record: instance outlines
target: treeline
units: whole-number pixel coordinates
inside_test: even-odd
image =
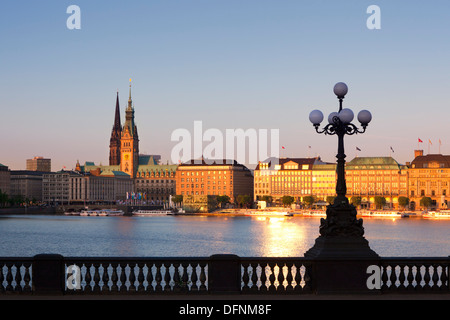
[[[0,207],[6,207],[11,206],[9,207],[19,206],[32,205],[37,203],[36,199],[29,199],[22,195],[9,195],[1,190],[0,191]]]

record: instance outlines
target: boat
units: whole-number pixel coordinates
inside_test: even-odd
[[[309,217],[326,217],[326,211],[322,210],[307,210],[302,212],[302,216]]]
[[[98,213],[100,213],[96,210],[83,210],[80,212],[80,216],[98,216]]]
[[[289,216],[293,216],[293,214],[286,211],[248,211],[243,214],[246,216],[257,216],[272,217]]]
[[[120,210],[108,209],[101,209],[98,215],[101,216],[122,216],[124,215],[124,211]]]
[[[169,215],[173,214],[173,211],[169,210],[137,210],[132,212],[133,216],[156,216],[165,215]]]
[[[363,217],[377,217],[396,218],[401,218],[402,216],[402,214],[400,212],[396,211],[386,211],[380,210],[382,211],[362,211],[358,214],[361,215]]]
[[[428,219],[450,219],[450,210],[442,210],[440,211],[431,211],[422,214],[422,217]]]

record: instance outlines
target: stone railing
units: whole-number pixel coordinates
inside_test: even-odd
[[[65,257],[58,255],[38,255],[32,258],[0,257],[0,295],[8,294],[33,295],[47,294],[60,295],[129,295],[133,294],[148,295],[168,295],[172,294],[195,295],[224,293],[245,295],[347,293],[372,293],[384,294],[397,293],[450,293],[449,274],[450,258],[381,258],[374,260],[337,260],[297,258],[244,258],[233,255],[215,255],[205,258],[141,258],[126,257],[121,258],[99,257]]]

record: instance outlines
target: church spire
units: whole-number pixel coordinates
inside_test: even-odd
[[[132,109],[132,105],[131,90],[131,79],[130,77],[129,92],[128,107],[127,109],[131,110]]]
[[[120,115],[119,96],[117,91],[116,103],[114,123],[111,134],[110,143],[110,151],[109,164],[112,165],[119,165],[120,163],[120,145],[121,145],[120,141],[122,132],[122,128],[121,124]]]
[[[114,128],[121,128],[120,114],[119,99],[119,94],[117,90],[116,106],[115,113]]]

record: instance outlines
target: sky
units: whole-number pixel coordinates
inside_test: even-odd
[[[52,158],[52,170],[75,168],[76,160],[108,164],[110,135],[114,120],[116,92],[119,92],[122,122],[128,97],[129,78],[132,78],[132,94],[142,153],[162,155],[162,161],[171,163],[171,152],[177,142],[171,141],[171,134],[182,127],[193,133],[194,121],[202,121],[203,129],[279,129],[280,155],[286,157],[320,156],[324,161],[334,162],[337,151],[337,138],[316,133],[308,118],[310,111],[320,109],[325,115],[338,110],[338,102],[333,92],[334,83],[345,82],[350,89],[343,103],[356,114],[364,108],[372,112],[372,121],[364,134],[345,137],[347,161],[357,156],[392,156],[401,164],[412,161],[417,147],[428,153],[450,154],[449,115],[450,61],[450,4],[447,0],[419,1],[345,0],[341,1],[263,0],[219,0],[43,1],[5,0],[0,8],[0,162],[14,170],[25,169],[27,159],[37,156]],[[67,29],[69,5],[80,6],[80,29]],[[371,15],[366,9],[372,4],[380,8],[380,29],[370,30],[366,24]]]

